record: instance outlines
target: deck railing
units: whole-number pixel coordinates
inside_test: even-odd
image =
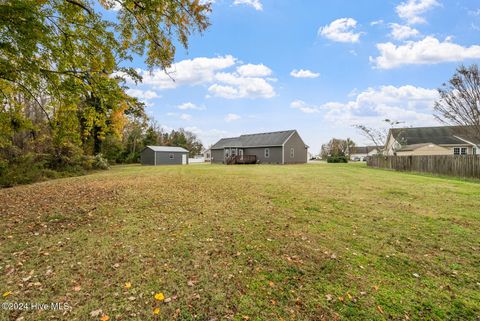
[[[231,156],[226,159],[226,163],[227,165],[238,164],[256,164],[257,160],[256,155],[234,155],[232,156]]]

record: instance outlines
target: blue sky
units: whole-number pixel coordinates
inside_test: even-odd
[[[211,27],[202,35],[193,35],[188,50],[178,47],[174,65],[169,71],[177,81],[173,82],[160,70],[147,71],[140,56],[135,59],[133,67],[138,68],[144,77],[143,83],[136,86],[131,83],[129,93],[147,102],[147,113],[167,129],[183,127],[196,133],[206,146],[221,138],[240,134],[289,129],[297,129],[314,154],[318,153],[321,145],[333,137],[354,139],[358,145],[368,143],[352,125],[359,124],[380,127],[384,118],[404,121],[407,126],[425,126],[437,124],[432,115],[433,104],[437,97],[436,89],[450,78],[459,64],[479,63],[480,59],[480,3],[476,1],[414,0],[397,1],[373,0],[366,1],[212,0]]]

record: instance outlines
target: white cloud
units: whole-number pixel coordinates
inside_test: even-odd
[[[268,76],[272,74],[272,70],[266,66],[262,64],[247,64],[240,66],[237,68],[237,72],[240,76],[247,77],[263,77]]]
[[[444,62],[457,62],[469,59],[476,59],[480,58],[480,45],[473,45],[469,47],[465,47],[448,41],[452,38],[448,38],[442,42],[432,36],[427,36],[422,40],[415,42],[409,42],[403,45],[397,46],[390,42],[377,44],[377,48],[380,52],[380,56],[374,58],[370,57],[371,62],[373,62],[377,68],[384,69],[389,69],[398,67],[402,65],[411,64],[434,64]]]
[[[392,23],[388,25],[391,29],[391,34],[390,32],[391,37],[392,37],[397,40],[402,40],[410,38],[418,35],[419,31],[418,30],[405,25],[401,25],[396,23]]]
[[[230,122],[235,121],[241,119],[241,116],[240,116],[236,114],[230,113],[224,118],[226,122]]]
[[[211,93],[215,96],[229,99],[250,98],[270,98],[275,96],[275,89],[270,85],[266,79],[255,77],[244,77],[236,73],[218,73],[214,76],[218,83],[211,85],[208,90]]]
[[[362,33],[356,33],[354,32],[357,25],[357,21],[352,18],[340,18],[323,27],[318,30],[318,34],[323,36],[328,39],[338,42],[349,42],[353,43],[358,42],[360,37]]]
[[[320,74],[309,70],[299,69],[301,70],[293,69],[290,74],[292,77],[299,78],[316,78],[320,76]]]
[[[188,85],[192,86],[201,85],[209,85],[208,91],[215,96],[231,99],[248,98],[270,98],[275,96],[275,91],[270,82],[276,82],[275,78],[267,77],[272,74],[272,70],[268,67],[262,64],[240,64],[236,58],[230,55],[210,58],[202,57],[181,61],[172,65],[165,74],[164,70],[156,69],[152,73],[140,69],[136,70],[142,75],[143,79],[142,86],[148,86],[155,89],[173,89],[183,85]],[[236,72],[226,72],[224,70],[236,66]],[[188,105],[183,106],[178,106],[179,109],[195,109]],[[118,73],[118,76],[126,77],[126,75]],[[133,82],[127,78],[127,82]]]
[[[441,4],[436,0],[409,0],[401,3],[396,7],[396,11],[399,17],[405,20],[409,24],[415,24],[426,23],[426,20],[421,15],[435,7]]]
[[[186,102],[186,103],[181,104],[177,106],[178,109],[183,110],[204,110],[207,108],[199,106],[198,106],[190,102]]]
[[[144,90],[132,88],[131,89],[127,89],[126,92],[129,96],[132,96],[144,101],[147,100],[156,98],[160,98],[160,96],[154,91],[148,90]]]
[[[380,20],[373,21],[369,24],[372,26],[378,25],[382,25],[384,22],[384,21],[380,19]]]
[[[434,89],[427,89],[408,85],[399,87],[391,86],[384,86],[377,88],[370,88],[357,94],[354,100],[349,101],[345,103],[335,102],[326,103],[320,107],[328,111],[325,114],[325,118],[329,121],[342,126],[349,125],[356,125],[360,124],[378,127],[383,126],[383,119],[390,119],[398,121],[402,121],[409,125],[416,126],[428,126],[436,123],[432,114],[434,103],[438,98],[438,92]]]
[[[182,120],[186,121],[190,121],[192,118],[193,117],[189,114],[183,113],[178,117]]]
[[[310,105],[301,100],[296,100],[292,102],[291,102],[290,106],[295,109],[297,109],[304,113],[308,113],[309,114],[314,113],[318,113],[320,110],[320,108],[316,106]]]
[[[232,66],[236,64],[236,58],[230,55],[229,55],[212,58],[200,57],[198,58],[183,60],[177,63],[174,63],[166,72],[161,69],[156,69],[151,72],[144,70],[138,70],[143,78],[142,84],[146,85],[150,85],[155,88],[164,89],[171,89],[183,85],[196,85],[213,81],[216,72]]]
[[[238,136],[238,133],[231,133],[223,130],[215,129],[207,129],[207,130],[199,128],[195,126],[190,126],[192,127],[185,127],[185,130],[192,132],[198,136],[204,145],[206,147],[207,147],[218,141],[220,138],[227,137],[231,137]]]
[[[234,3],[234,5],[246,5],[251,7],[258,11],[259,11],[263,10],[263,6],[260,0],[235,0]]]

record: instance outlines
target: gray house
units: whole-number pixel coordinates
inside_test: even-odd
[[[283,131],[264,133],[244,135],[237,137],[221,139],[211,147],[211,162],[229,164],[250,163],[286,164],[307,163],[308,146],[304,142],[296,130]]]
[[[180,147],[164,146],[146,146],[140,153],[141,165],[161,165],[188,164],[188,156],[189,152],[185,149]]]

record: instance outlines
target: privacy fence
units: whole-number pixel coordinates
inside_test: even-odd
[[[367,163],[368,166],[387,169],[402,171],[406,171],[428,173],[439,175],[452,176],[467,178],[475,178],[480,179],[480,156],[476,155],[465,155],[459,156],[449,155],[441,156],[373,156],[368,158]]]

